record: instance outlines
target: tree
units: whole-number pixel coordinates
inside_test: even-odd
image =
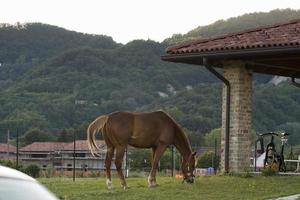
[[[215,153],[210,151],[208,151],[206,152],[200,156],[197,162],[196,167],[203,168],[214,167],[216,170],[219,166],[220,158],[219,156],[215,156]]]
[[[221,128],[217,128],[212,130],[204,136],[205,143],[205,147],[206,146],[212,147],[215,146],[215,141],[217,141],[217,145],[220,149],[221,141]]]
[[[164,153],[160,160],[160,170],[168,169],[172,169],[172,152],[170,148],[168,148]],[[181,156],[177,149],[175,152],[175,159],[174,157],[175,161],[175,169],[179,170],[181,166]]]
[[[32,144],[30,143],[37,142],[43,142],[54,141],[54,136],[50,134],[40,130],[36,128],[34,128],[29,130],[25,133],[25,134],[21,139],[22,144],[25,145]]]
[[[73,135],[72,131],[64,129],[59,133],[57,140],[59,142],[68,142],[73,141]]]
[[[134,170],[149,170],[151,167],[151,160],[152,154],[150,149],[130,149],[128,153],[129,163],[131,169]]]

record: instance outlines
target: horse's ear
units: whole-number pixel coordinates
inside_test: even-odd
[[[198,151],[194,151],[192,154],[192,156],[194,156],[196,160],[199,156],[200,155],[196,152]]]

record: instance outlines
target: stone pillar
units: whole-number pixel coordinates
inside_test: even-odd
[[[224,77],[230,82],[231,88],[231,96],[230,120],[229,143],[229,172],[237,173],[249,170],[250,165],[251,145],[250,137],[251,133],[251,107],[252,85],[252,75],[251,71],[247,70],[244,63],[240,61],[227,61],[223,63],[224,69]],[[221,150],[222,150],[221,159],[221,170],[224,171],[225,136],[226,112],[226,88],[224,85],[223,92],[222,117]]]

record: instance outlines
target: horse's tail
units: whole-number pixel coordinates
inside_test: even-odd
[[[103,128],[107,122],[108,118],[108,115],[102,115],[97,118],[88,126],[87,131],[87,143],[90,150],[93,156],[95,156],[97,150],[99,150],[99,148],[96,143],[96,141],[95,134],[100,131],[103,131]]]

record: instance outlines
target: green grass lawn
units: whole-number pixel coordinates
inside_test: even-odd
[[[200,177],[196,179],[194,184],[182,184],[180,180],[168,177],[159,177],[157,179],[159,186],[155,188],[148,188],[147,182],[147,178],[128,178],[127,182],[130,188],[126,190],[121,189],[117,178],[113,179],[114,188],[109,191],[106,187],[104,178],[77,178],[75,182],[68,178],[47,178],[39,179],[39,181],[47,187],[59,197],[65,200],[107,200],[105,199],[113,200],[118,199],[122,200],[131,199],[129,200],[155,199],[172,200],[203,199],[207,200],[212,199],[226,199],[230,200],[251,199],[255,200],[272,198],[300,193],[300,177],[281,177],[277,176],[267,177],[259,176],[247,178],[232,176],[214,176],[210,177]]]

